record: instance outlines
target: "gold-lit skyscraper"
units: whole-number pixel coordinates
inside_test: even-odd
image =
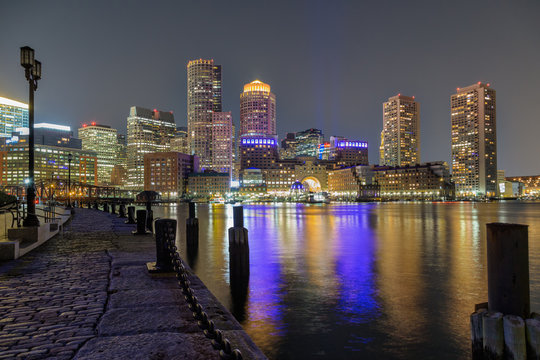
[[[276,100],[275,96],[271,91],[270,85],[264,83],[258,80],[252,82],[244,85],[244,90],[240,95],[240,137],[253,136],[276,136]]]
[[[452,159],[452,174],[456,187],[456,193],[457,197],[497,196],[497,162],[496,139],[496,92],[486,84],[479,82],[477,84],[457,89],[457,93],[451,96],[451,120],[452,130],[451,137]]]
[[[420,104],[415,101],[414,97],[410,97],[399,95],[391,97],[383,105],[383,134],[381,135],[382,153],[381,165],[394,166],[401,166],[412,165],[420,163]]]
[[[118,158],[119,147],[117,130],[105,125],[100,125],[93,122],[89,124],[83,124],[83,127],[78,129],[78,136],[81,140],[83,150],[88,150],[95,151],[97,155],[97,171],[98,183],[101,184],[107,185],[111,183],[111,176],[112,170],[115,165],[121,165]]]
[[[190,154],[199,156],[201,168],[210,168],[212,164],[212,112],[222,112],[221,65],[215,65],[213,60],[198,59],[189,61],[187,67],[187,105],[188,127],[188,141],[190,150]]]

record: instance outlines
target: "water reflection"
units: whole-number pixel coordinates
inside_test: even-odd
[[[232,207],[227,205],[198,205],[200,236],[198,252],[188,251],[185,241],[186,206],[156,208],[156,216],[178,216],[178,245],[183,257],[222,303],[239,319],[247,332],[269,357],[275,359],[329,358],[469,358],[469,315],[475,304],[487,300],[485,265],[485,224],[494,221],[529,223],[531,278],[531,308],[540,310],[540,264],[537,220],[540,214],[540,204],[534,203],[434,203],[346,204],[321,205],[281,204],[244,206],[244,226],[249,230],[250,252],[250,283],[230,283],[227,228],[232,227]]]

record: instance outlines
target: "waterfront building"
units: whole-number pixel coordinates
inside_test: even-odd
[[[293,159],[296,157],[297,145],[296,134],[294,133],[287,133],[285,138],[281,141],[281,147],[279,151],[279,155],[280,159]]]
[[[188,174],[199,171],[199,160],[197,156],[185,154],[177,152],[157,152],[155,153],[148,153],[144,155],[144,190],[156,191],[161,194],[162,199],[175,199],[183,197],[186,193],[187,188]]]
[[[65,147],[69,148],[80,149],[82,148],[82,143],[80,139],[73,137],[73,132],[71,131],[71,127],[67,126],[47,123],[36,123],[34,126],[34,143],[41,145]],[[24,128],[16,128],[12,134],[11,138],[5,138],[5,144],[25,143],[28,142],[29,134],[29,127]]]
[[[244,89],[240,96],[240,137],[252,136],[253,137],[271,137],[276,138],[276,100],[275,96],[271,91],[271,86],[258,80],[252,82],[244,85]]]
[[[345,167],[359,165],[369,165],[368,154],[368,143],[364,141],[340,140],[335,143],[334,153],[332,157],[335,162],[337,167]]]
[[[535,175],[533,176],[524,176],[506,177],[506,180],[515,184],[521,184],[521,185],[519,190],[519,185],[513,185],[515,189],[514,193],[518,193],[518,197],[522,195],[528,197],[536,198],[540,197],[540,175]]]
[[[307,156],[318,157],[319,153],[319,146],[324,143],[324,135],[322,130],[312,128],[302,131],[295,133],[295,138],[297,143],[296,148],[296,157]]]
[[[404,96],[400,94],[389,98],[383,105],[383,131],[381,144],[385,147],[381,165],[392,166],[401,166],[412,165],[420,163],[420,104],[412,97]]]
[[[297,179],[295,168],[295,166],[288,166],[284,164],[280,163],[279,165],[283,165],[275,168],[262,170],[265,185],[268,193],[278,197],[285,197],[289,195],[291,188],[292,184],[294,184]]]
[[[317,159],[322,160],[330,160],[332,157],[332,150],[330,142],[325,142],[320,144],[318,150],[317,155]]]
[[[295,175],[297,180],[301,182],[305,190],[312,193],[325,192],[328,190],[328,170],[334,167],[334,162],[325,161],[310,157],[300,157],[296,159],[298,162],[294,166]]]
[[[375,182],[380,188],[380,197],[383,199],[396,200],[434,200],[453,199],[455,195],[455,188],[454,184],[451,180],[448,163],[440,161],[420,164],[397,167],[383,166],[377,166],[373,167]]]
[[[189,61],[187,65],[187,105],[189,154],[199,156],[201,166],[203,169],[212,167],[212,112],[222,112],[222,92],[221,65],[216,65],[213,60],[198,59]]]
[[[379,187],[374,184],[374,176],[373,167],[364,165],[358,165],[360,166],[355,166],[332,170],[328,172],[328,191],[333,199],[353,201],[358,200],[376,200],[379,196]]]
[[[233,154],[234,130],[232,116],[232,112],[214,112],[212,115],[212,164],[211,166],[213,170],[222,173],[228,173],[230,177],[232,177],[233,167]]]
[[[112,170],[115,165],[122,165],[119,161],[120,146],[118,142],[118,134],[116,129],[114,129],[107,125],[101,125],[94,122],[88,124],[83,124],[81,128],[78,129],[78,136],[82,142],[82,149],[94,151],[97,155],[98,165],[98,184],[107,185],[111,183],[111,178]]]
[[[174,137],[176,129],[172,112],[164,112],[154,109],[154,111],[140,107],[134,106],[130,110],[130,114],[127,120],[127,177],[126,188],[132,190],[141,190],[144,186],[144,154],[158,152],[165,152],[170,150],[170,139]]]
[[[127,170],[125,166],[119,165],[114,165],[112,170],[111,173],[111,185],[121,188],[125,188],[124,187],[127,181]]]
[[[188,175],[188,193],[190,197],[197,198],[209,198],[211,199],[224,198],[226,194],[230,191],[230,178],[228,173],[220,173],[213,171],[208,171],[198,173],[192,173]]]
[[[28,110],[28,104],[16,101],[8,98],[0,97],[0,137],[11,137],[16,128],[21,128],[25,127],[28,128],[29,115]]]
[[[86,184],[97,185],[97,157],[94,151],[83,150],[72,148],[35,144],[35,183],[59,179],[67,181],[69,172],[71,168],[71,181]],[[2,169],[1,180],[1,185],[12,186],[25,186],[25,180],[29,177],[28,170],[28,142],[22,143],[15,143],[5,146],[0,158],[3,163],[0,167]],[[70,165],[68,159],[70,153],[73,157]]]
[[[179,152],[184,154],[188,154],[190,153],[189,149],[188,136],[187,127],[177,127],[175,135],[170,141],[170,150],[172,151]]]
[[[452,131],[451,135],[452,159],[452,174],[458,197],[470,197],[497,196],[497,167],[496,136],[496,91],[489,86],[480,82],[464,88],[458,88],[456,94],[451,95],[451,121]]]
[[[248,168],[254,168],[265,169],[274,167],[278,158],[277,141],[272,137],[259,137],[255,138],[249,137],[241,138],[239,147],[240,153],[240,170]]]

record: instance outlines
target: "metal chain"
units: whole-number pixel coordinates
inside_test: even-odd
[[[226,360],[243,360],[240,350],[236,348],[232,351],[230,341],[224,337],[222,331],[217,329],[214,322],[208,318],[207,314],[203,309],[193,291],[190,287],[190,283],[186,269],[177,250],[175,243],[175,231],[169,226],[166,232],[166,246],[172,260],[172,264],[179,284],[182,289],[184,297],[193,316],[197,321],[198,326],[203,332],[206,338],[210,339],[213,348],[219,351],[220,358]]]

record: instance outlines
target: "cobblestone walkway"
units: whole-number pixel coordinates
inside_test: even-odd
[[[110,215],[101,212],[88,210],[90,216],[76,216],[71,224],[67,224],[64,234],[59,235],[21,259],[0,264],[0,359],[11,358],[48,358],[69,359],[89,339],[95,336],[97,322],[103,314],[106,305],[111,259],[108,250],[114,248],[112,241],[117,235],[113,232],[113,225]]]

